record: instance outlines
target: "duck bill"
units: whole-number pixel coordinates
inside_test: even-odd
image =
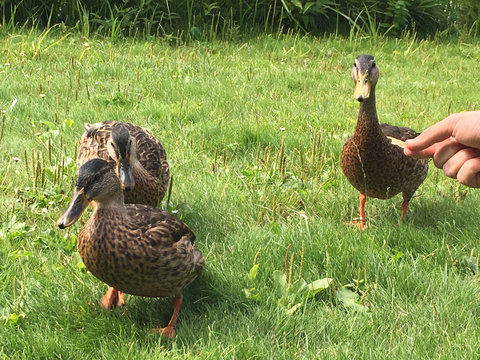
[[[58,219],[57,224],[61,230],[75,223],[89,204],[89,202],[85,196],[83,188],[74,193],[72,200],[69,206],[62,216]]]
[[[132,190],[134,187],[135,183],[132,171],[132,169],[128,161],[122,159],[118,166],[118,173],[119,177],[122,187],[123,190],[128,191]]]
[[[355,99],[361,102],[362,101],[369,98],[370,97],[371,89],[371,85],[370,78],[367,70],[364,74],[358,73],[357,81],[355,82],[354,95],[353,95]]]

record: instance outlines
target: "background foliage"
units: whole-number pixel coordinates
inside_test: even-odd
[[[33,23],[43,27],[55,24],[64,24],[70,27],[76,27],[84,36],[93,31],[113,37],[122,36],[142,36],[161,35],[180,36],[188,38],[227,36],[237,32],[265,31],[272,32],[287,32],[292,29],[315,34],[328,33],[336,33],[347,34],[353,31],[366,31],[398,35],[405,30],[414,30],[423,36],[442,33],[451,35],[466,31],[473,35],[478,35],[478,20],[480,16],[480,6],[477,0],[389,0],[385,1],[369,0],[253,0],[246,1],[218,0],[195,1],[191,0],[164,1],[146,0],[111,0],[107,1],[81,0],[24,0],[19,2],[15,0],[0,0],[3,28],[17,24]]]

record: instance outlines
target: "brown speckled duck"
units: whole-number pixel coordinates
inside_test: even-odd
[[[341,168],[347,179],[360,193],[360,218],[358,222],[353,222],[360,228],[365,228],[366,224],[365,215],[366,196],[384,199],[390,198],[401,192],[403,196],[401,215],[402,220],[408,210],[409,202],[417,189],[427,176],[428,166],[428,159],[414,159],[403,154],[403,141],[419,136],[412,129],[384,124],[379,124],[376,110],[375,97],[375,87],[380,74],[373,55],[360,55],[355,60],[352,72],[352,77],[355,84],[354,97],[360,104],[357,123],[353,135],[345,142],[341,154]]]
[[[85,124],[85,131],[81,138],[77,160],[78,168],[89,160],[95,158],[104,159],[113,165],[122,185],[126,203],[143,204],[156,206],[165,195],[170,177],[169,167],[166,157],[166,153],[160,142],[146,130],[130,123],[124,123],[112,121],[92,124]]]
[[[92,200],[95,204],[93,214],[80,232],[78,238],[78,250],[87,269],[96,277],[111,286],[101,301],[101,306],[107,309],[124,304],[123,292],[134,295],[150,297],[174,296],[174,311],[168,325],[159,331],[170,338],[174,336],[177,317],[182,301],[182,290],[198,276],[204,265],[204,256],[194,245],[195,235],[185,224],[169,213],[154,207],[143,205],[125,204],[121,185],[111,165],[102,159],[91,159],[80,167],[73,197],[69,207],[56,223],[62,229],[74,224]]]

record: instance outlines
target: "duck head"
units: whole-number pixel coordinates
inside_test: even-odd
[[[117,124],[112,128],[109,140],[107,142],[107,150],[111,158],[115,161],[116,165],[115,170],[120,180],[121,184],[123,190],[128,191],[132,190],[135,185],[135,180],[132,171],[132,165],[136,158],[137,151],[135,138],[131,137],[128,128],[122,124]]]
[[[76,184],[73,196],[69,206],[62,216],[58,219],[57,224],[59,228],[63,229],[75,223],[91,201],[100,202],[104,202],[116,196],[123,196],[119,180],[110,164],[104,160],[96,158],[88,161],[79,168]]]
[[[374,89],[379,77],[379,71],[374,58],[372,55],[359,55],[355,60],[354,65],[352,69],[352,78],[355,84],[354,93],[354,98],[360,102],[364,100],[369,99],[374,90]]]

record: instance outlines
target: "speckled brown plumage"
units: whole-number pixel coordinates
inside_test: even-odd
[[[416,137],[417,133],[409,128],[393,126],[386,124],[379,124],[375,104],[375,87],[379,74],[374,58],[369,55],[360,55],[355,61],[355,65],[352,71],[352,76],[356,84],[354,96],[360,102],[360,106],[357,123],[353,135],[347,140],[342,149],[341,156],[341,169],[349,181],[362,195],[383,199],[390,198],[401,192],[403,196],[402,218],[405,214],[410,200],[417,189],[426,177],[428,169],[428,161],[424,159],[420,160],[405,156],[402,147],[395,144],[387,136],[402,141]],[[365,198],[360,209],[360,219],[364,221],[363,207]]]
[[[78,250],[88,270],[99,279],[118,290],[133,295],[153,297],[177,296],[198,274],[203,267],[204,260],[201,253],[194,245],[195,236],[189,228],[169,213],[150,206],[127,204],[124,209],[99,209],[91,217],[81,231],[78,237]]]
[[[146,130],[130,123],[122,123],[114,121],[91,124],[85,124],[85,131],[81,138],[77,160],[77,167],[79,167],[89,160],[97,157],[105,160],[114,166],[118,165],[118,161],[112,158],[107,149],[107,144],[111,136],[112,129],[117,126],[125,126],[131,136],[136,142],[136,161],[131,160],[131,164],[132,174],[135,181],[135,186],[130,191],[124,191],[125,203],[142,204],[156,206],[162,199],[166,193],[170,177],[169,166],[166,157],[166,153],[160,142]]]
[[[78,235],[78,250],[87,269],[96,277],[118,291],[140,296],[155,297],[173,296],[176,300],[174,313],[168,329],[162,332],[168,336],[173,336],[175,327],[176,318],[181,302],[181,291],[196,278],[203,268],[204,260],[202,254],[194,245],[195,235],[185,224],[169,213],[147,205],[124,204],[124,199],[119,180],[110,164],[101,159],[91,159],[79,168],[75,192],[69,207],[58,221],[59,228],[64,228],[73,224],[80,216],[91,200],[96,204],[94,212]],[[110,303],[103,307],[109,308],[114,305]]]

